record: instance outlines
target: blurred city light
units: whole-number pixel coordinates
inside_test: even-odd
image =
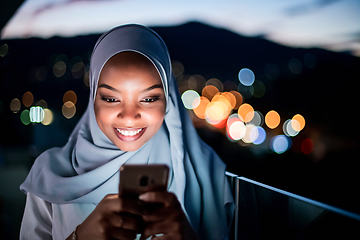
[[[193,109],[198,107],[200,104],[200,96],[196,91],[192,90],[187,90],[182,94],[181,98],[185,107],[185,108],[189,109]]]
[[[305,120],[303,116],[299,114],[297,114],[293,116],[292,120],[294,120],[294,122],[291,122],[295,124],[292,124],[292,128],[297,131],[301,131],[305,126]],[[298,124],[295,123],[297,122]]]
[[[29,91],[27,92],[25,92],[22,97],[22,102],[24,106],[29,107],[33,104],[34,99],[33,94]]]
[[[30,122],[36,123],[40,123],[44,118],[44,111],[42,107],[38,106],[34,106],[30,108],[29,116],[30,118]]]
[[[39,106],[43,108],[43,109],[48,108],[48,105],[46,101],[44,100],[39,100],[36,104],[36,106]]]
[[[7,54],[9,49],[8,45],[4,43],[4,45],[3,43],[0,47],[0,57],[5,57]]]
[[[252,124],[246,124],[246,132],[243,138],[242,139],[243,142],[247,143],[251,143],[256,140],[259,134],[256,126]]]
[[[64,117],[68,119],[72,118],[75,114],[76,112],[76,108],[73,102],[72,101],[68,101],[64,103],[62,109],[62,113]]]
[[[250,112],[246,115],[245,120],[245,122],[248,122],[256,126],[262,126],[264,121],[264,118],[261,112],[257,111],[252,111],[254,112]],[[248,120],[251,118],[251,119],[249,122]]]
[[[268,112],[265,116],[265,122],[267,126],[271,129],[273,129],[277,127],[280,123],[280,116],[276,111],[272,110]]]
[[[229,92],[231,93],[235,96],[236,100],[236,104],[233,109],[238,109],[241,105],[243,102],[243,98],[241,94],[237,91],[232,90],[232,91]]]
[[[198,106],[199,107],[194,108],[193,110],[196,116],[201,119],[205,119],[205,112],[207,107],[210,102],[209,99],[203,96],[200,97],[200,102]]]
[[[297,135],[300,132],[293,128],[294,125],[296,129],[300,129],[300,124],[295,120],[294,120],[289,119],[285,121],[283,125],[283,131],[285,135],[289,137],[293,137]]]
[[[295,74],[300,74],[302,70],[302,64],[300,60],[296,58],[292,58],[289,62],[288,66],[289,66],[290,71]]]
[[[242,121],[238,120],[232,120],[228,125],[228,129],[227,133],[230,138],[234,140],[239,140],[243,138],[245,136],[246,132],[246,127]],[[234,119],[233,117],[232,119]]]
[[[65,74],[66,70],[66,65],[64,61],[59,61],[55,63],[53,67],[53,74],[57,77],[61,77]]]
[[[21,108],[21,103],[19,99],[18,98],[14,98],[10,103],[10,109],[13,113],[17,113]]]
[[[213,85],[207,85],[203,88],[202,92],[202,96],[206,97],[207,98],[211,101],[215,94],[219,92],[219,89]]]
[[[239,116],[242,116],[240,117],[246,121],[244,122],[249,122],[253,119],[254,115],[254,110],[252,106],[249,104],[245,103],[243,104],[238,108],[238,112]]]
[[[176,60],[172,61],[172,71],[175,78],[178,78],[182,76],[184,72],[184,67],[182,63],[178,61],[174,61]]]
[[[250,90],[253,96],[257,98],[262,98],[264,95],[266,91],[266,88],[263,82],[259,81],[255,81],[253,85],[250,88]]]
[[[25,125],[26,125],[30,124],[31,120],[30,122],[30,113],[29,115],[30,111],[27,109],[26,109],[21,113],[20,118],[21,122]]]
[[[305,138],[301,144],[301,149],[304,154],[309,154],[313,151],[314,145],[313,141],[309,138],[306,138],[306,140]]]
[[[272,150],[273,151],[278,154],[281,154],[288,150],[291,146],[291,139],[283,135],[278,135],[274,137],[273,137],[270,142],[270,147]]]
[[[239,81],[245,86],[250,86],[254,83],[255,79],[255,75],[252,70],[251,70],[247,68],[244,68],[240,70],[238,76]]]
[[[44,125],[48,125],[52,123],[53,121],[53,114],[51,110],[46,108],[44,110],[44,117],[42,121],[40,122]]]
[[[252,130],[251,134],[251,138],[254,138],[254,134],[256,135],[257,133],[257,137],[253,142],[253,144],[258,145],[262,144],[265,141],[266,137],[266,132],[261,126],[257,126],[255,131],[255,129]]]
[[[71,90],[67,91],[63,96],[63,103],[65,103],[69,101],[73,103],[74,104],[76,104],[77,100],[77,96],[75,92]]]

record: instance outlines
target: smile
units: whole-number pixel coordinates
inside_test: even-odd
[[[130,129],[124,128],[115,128],[115,132],[118,138],[123,141],[126,142],[132,142],[137,140],[143,135],[147,128],[145,127],[143,128],[128,128]]]
[[[125,136],[134,136],[140,132],[142,132],[140,131],[144,128],[141,128],[137,130],[122,130],[118,128],[116,130],[121,134]]]

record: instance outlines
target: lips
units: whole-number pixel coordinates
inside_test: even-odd
[[[128,142],[135,141],[139,139],[144,133],[146,130],[146,128],[115,128],[115,132],[118,138],[123,141]]]

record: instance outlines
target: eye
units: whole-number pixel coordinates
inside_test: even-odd
[[[105,97],[101,97],[101,100],[111,103],[116,102],[118,102],[118,100],[114,98]]]
[[[141,100],[141,102],[149,103],[154,102],[158,100],[159,100],[160,97],[158,96],[154,96],[152,97],[148,97]]]

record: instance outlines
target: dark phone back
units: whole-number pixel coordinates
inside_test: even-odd
[[[168,178],[169,170],[168,166],[163,164],[146,164],[142,165],[136,164],[125,164],[120,167],[120,174],[119,195],[123,197],[130,198],[137,198],[141,194],[148,191],[166,191]]]

